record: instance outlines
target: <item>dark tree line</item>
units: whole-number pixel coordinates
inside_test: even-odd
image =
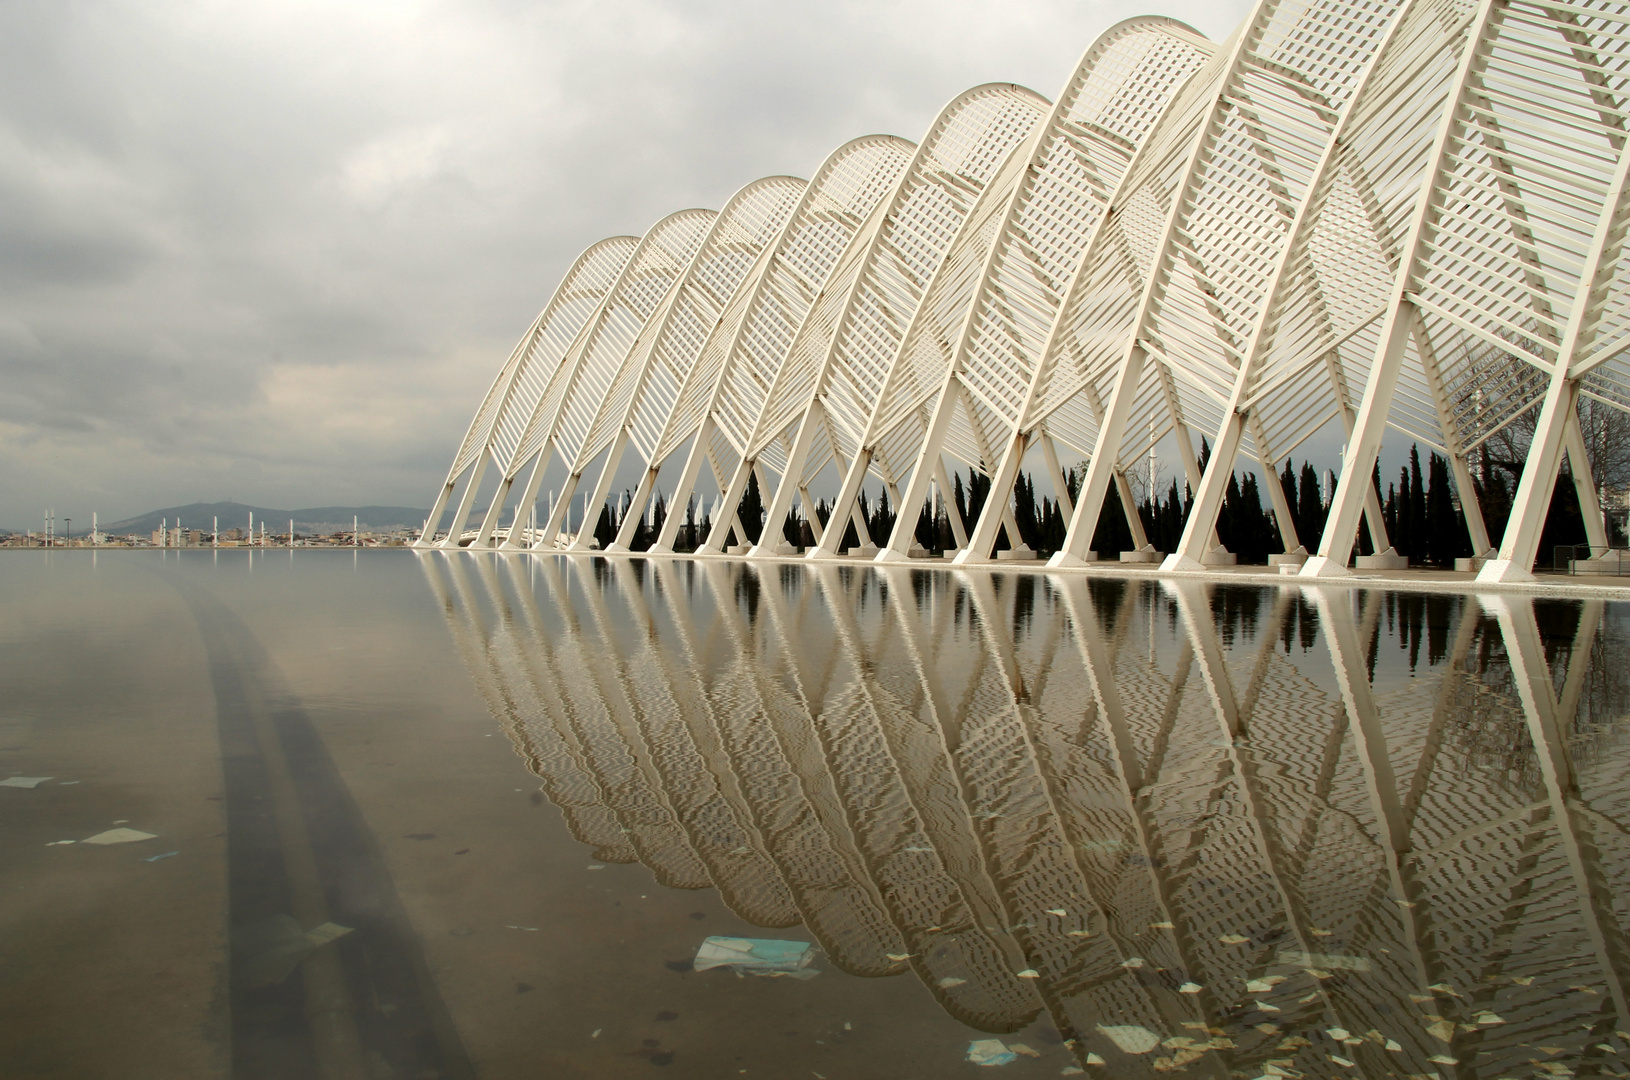
[[[1424,471],[1417,446],[1412,446],[1408,465],[1382,490],[1379,465],[1372,476],[1392,546],[1416,565],[1452,566],[1454,559],[1474,554],[1465,519],[1453,490],[1448,459],[1430,452]],[[1218,541],[1243,564],[1262,564],[1283,548],[1271,505],[1266,505],[1254,471],[1230,474],[1216,528]],[[1277,477],[1301,544],[1311,553],[1319,547],[1334,494],[1335,476],[1325,485],[1310,461],[1297,466],[1288,458]],[[1013,490],[1013,516],[1021,542],[1044,556],[1062,548],[1069,522],[1059,499],[1037,493],[1033,476],[1021,470]],[[1175,551],[1193,504],[1193,492],[1173,478],[1163,495],[1148,494],[1135,508],[1149,542],[1159,552]],[[1492,543],[1497,546],[1510,513],[1515,484],[1510,470],[1484,454],[1474,484]],[[1586,541],[1578,500],[1566,469],[1558,481],[1540,544],[1540,562],[1548,563],[1556,546]],[[1134,545],[1118,491],[1112,486],[1106,496],[1090,547],[1110,560]],[[971,532],[990,496],[990,479],[973,468],[954,475],[949,501]],[[954,550],[956,544],[945,504],[921,508],[914,531],[917,544],[933,552]],[[755,473],[737,510],[746,537],[737,536],[727,517],[721,522],[735,543],[757,543],[766,522],[763,498]],[[885,488],[874,501],[862,489],[857,502],[874,544],[886,543],[898,517]],[[692,551],[706,540],[714,524],[692,495],[673,544],[676,551]],[[631,549],[646,550],[654,543],[672,509],[658,491],[650,515],[635,527]],[[816,543],[816,527],[795,507],[782,522],[782,536],[796,548],[810,548]],[[627,494],[602,508],[594,534],[603,549],[613,540],[622,522],[617,510],[630,502]],[[1085,470],[1075,466],[1062,476],[1073,502],[1078,499]],[[839,551],[859,545],[853,521],[846,523]],[[1358,554],[1374,551],[1367,524],[1360,527]],[[834,510],[824,498],[814,509],[822,527]],[[999,551],[1014,546],[1004,527],[994,546]],[[1210,458],[1210,447],[1203,439],[1198,464],[1203,471]]]

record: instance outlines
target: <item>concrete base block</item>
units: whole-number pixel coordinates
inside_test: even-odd
[[[1307,560],[1308,556],[1304,549],[1299,551],[1268,555],[1268,565],[1273,567],[1290,568],[1294,569],[1303,566]]]
[[[1121,552],[1119,558],[1122,563],[1137,564],[1148,564],[1161,562],[1164,558],[1164,553],[1149,549]]]
[[[1026,545],[997,552],[997,561],[1030,561],[1038,558],[1038,554]]]
[[[1454,567],[1457,572],[1479,572],[1484,564],[1488,561],[1486,557],[1475,556],[1464,558],[1456,558]]]
[[[919,545],[913,545],[908,552],[909,559],[929,559],[934,558],[931,552]]]
[[[1395,570],[1408,569],[1409,563],[1408,558],[1398,553],[1395,548],[1390,547],[1384,551],[1369,556],[1361,555],[1356,557],[1355,564],[1358,569],[1365,570]]]
[[[1203,566],[1237,566],[1237,555],[1220,547],[1206,553],[1202,560]]]
[[[875,557],[880,549],[876,544],[865,544],[849,548],[844,553],[849,556],[855,556],[867,558],[871,558]]]
[[[747,544],[737,544],[728,546],[726,551],[729,555],[736,556],[745,556],[751,552],[753,545]]]

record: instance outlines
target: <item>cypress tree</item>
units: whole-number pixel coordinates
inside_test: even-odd
[[[1455,558],[1470,554],[1470,541],[1463,517],[1453,504],[1447,459],[1433,452],[1429,457],[1428,488],[1426,502],[1426,511],[1431,560],[1438,565],[1452,567]]]
[[[1317,474],[1310,462],[1304,461],[1301,471],[1296,515],[1298,535],[1303,545],[1311,552],[1316,550],[1321,540],[1326,509],[1321,495]]]
[[[1426,493],[1420,463],[1417,444],[1412,444],[1410,456],[1410,469],[1409,532],[1411,539],[1411,550],[1407,553],[1412,561],[1426,562],[1429,557],[1429,529],[1427,520]]]
[[[737,538],[740,543],[757,543],[762,532],[764,522],[765,512],[758,483],[757,470],[750,470],[747,488],[739,507],[738,512],[743,528],[749,534],[744,538]]]

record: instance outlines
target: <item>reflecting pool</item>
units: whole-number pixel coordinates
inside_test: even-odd
[[[1630,605],[1589,602],[934,570],[402,552],[73,553],[7,552],[0,576],[0,1076],[527,1077],[974,1077],[1108,1076],[1467,1077],[1630,1076],[1626,885],[1630,885]],[[766,938],[800,960],[755,975],[707,961]]]

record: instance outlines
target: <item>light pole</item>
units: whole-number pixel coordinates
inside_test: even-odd
[[[71,517],[65,517],[66,529],[66,539],[69,544],[71,544]]]

